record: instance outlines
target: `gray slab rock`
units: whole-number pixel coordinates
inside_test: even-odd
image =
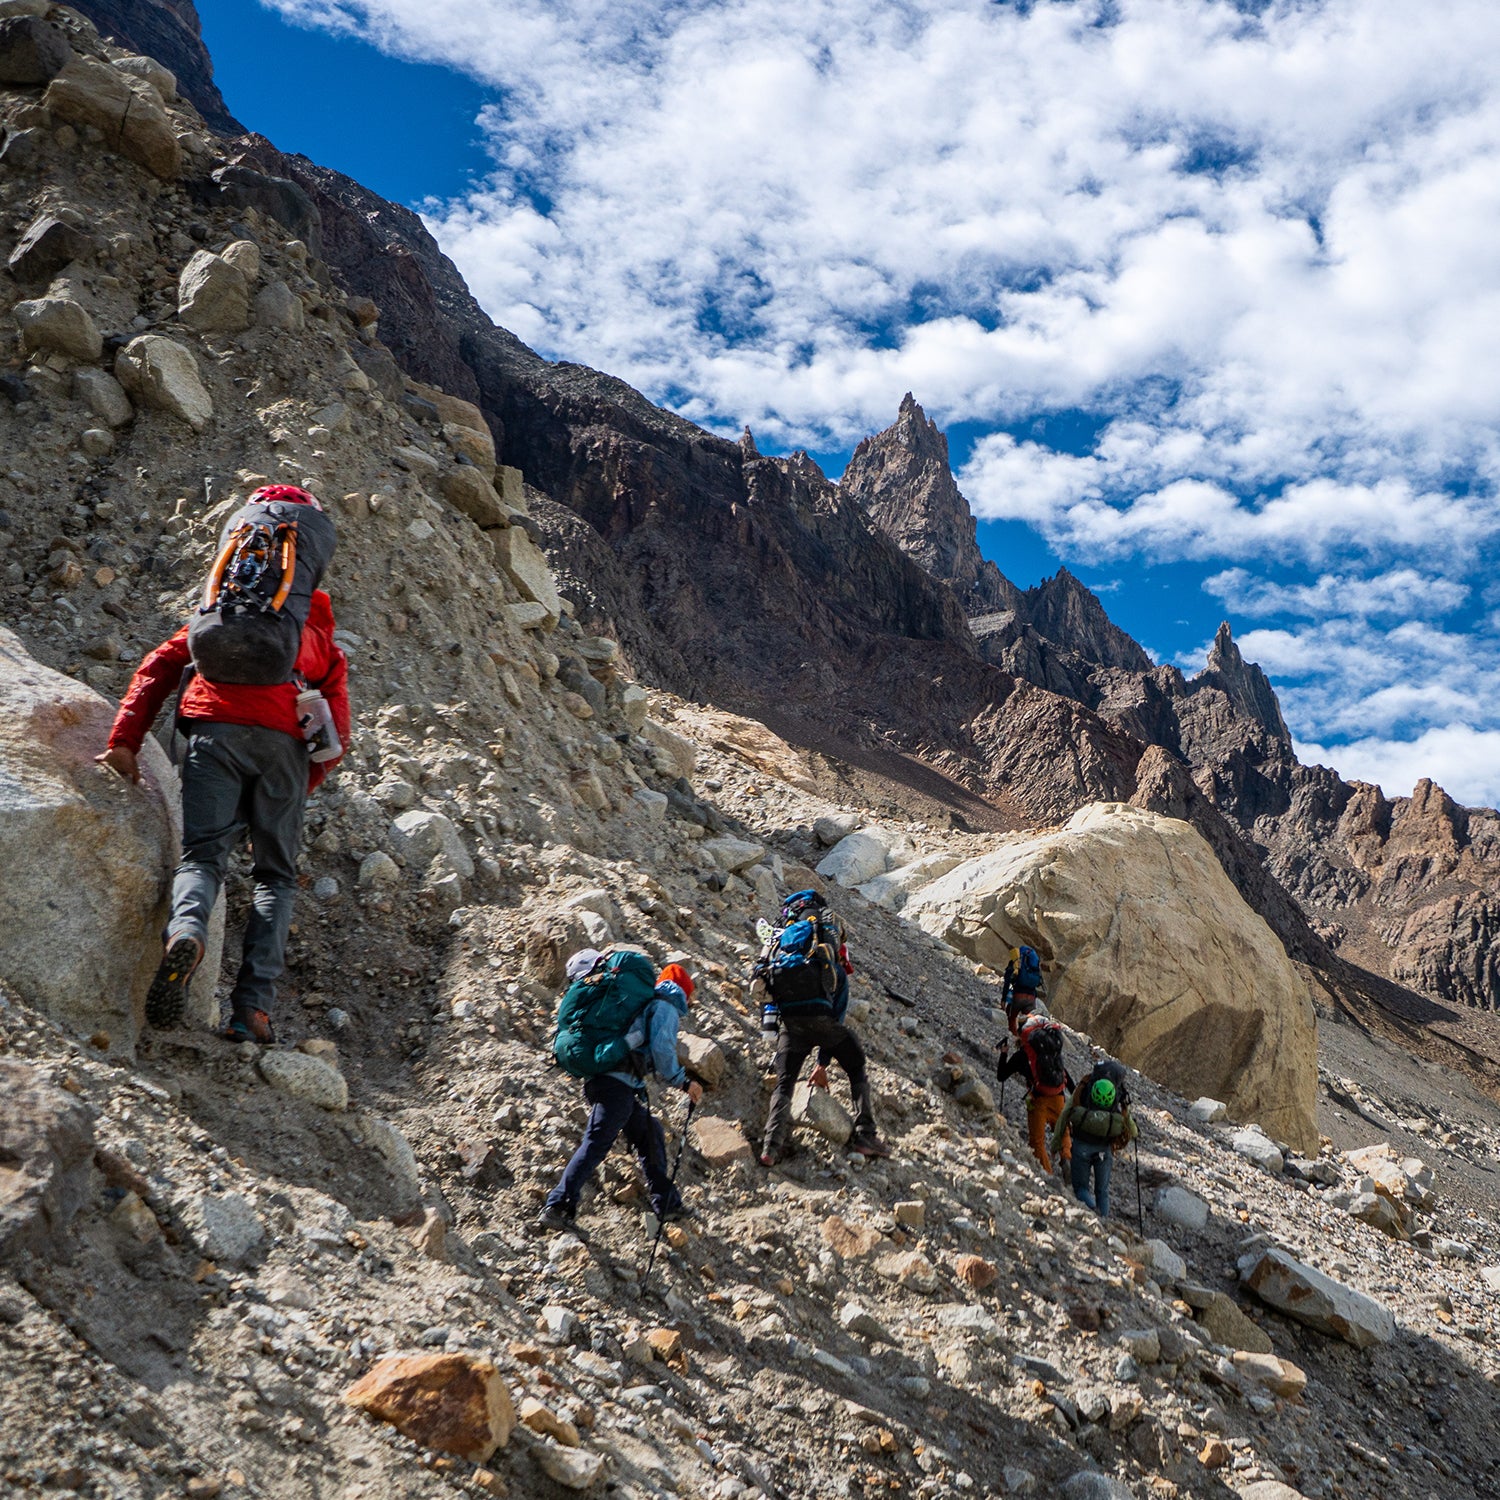
[[[342,1074],[320,1058],[299,1052],[267,1051],[261,1054],[258,1063],[260,1073],[272,1086],[294,1098],[331,1111],[344,1111],[348,1105],[348,1085]]]
[[[453,872],[464,878],[473,877],[475,867],[452,821],[443,814],[422,809],[412,809],[398,816],[392,826],[392,834],[401,852],[411,864],[424,869],[441,855]]]
[[[230,1192],[221,1194],[205,1193],[190,1200],[183,1210],[183,1219],[204,1256],[215,1263],[229,1265],[243,1264],[257,1252],[265,1241],[265,1228],[250,1201],[242,1194]]]
[[[1285,1165],[1282,1153],[1258,1126],[1250,1126],[1234,1132],[1230,1140],[1231,1150],[1273,1175],[1281,1175]]]
[[[19,283],[34,284],[48,281],[66,266],[90,253],[96,246],[93,237],[78,227],[55,215],[43,214],[30,224],[8,257],[7,267]]]
[[[212,399],[203,384],[195,357],[185,346],[161,335],[141,335],[123,347],[115,357],[115,375],[128,394],[140,404],[176,416],[201,433],[214,415]]]
[[[1075,1475],[1062,1484],[1060,1494],[1067,1500],[1134,1500],[1132,1491],[1122,1480],[1096,1472],[1086,1471]]]
[[[1278,1249],[1254,1250],[1239,1260],[1240,1279],[1252,1293],[1269,1306],[1317,1330],[1363,1349],[1393,1340],[1396,1320],[1390,1310],[1370,1297],[1331,1278]]]
[[[22,336],[24,350],[57,353],[82,362],[94,362],[102,356],[104,339],[93,318],[83,306],[69,298],[49,296],[20,302],[14,307],[14,315]]]
[[[33,1068],[17,1062],[0,1061],[0,1264],[24,1252],[52,1256],[65,1252],[67,1228],[88,1194],[93,1146],[93,1112],[76,1097],[46,1082]]]
[[[284,281],[278,279],[270,282],[257,293],[253,304],[255,324],[260,328],[286,332],[301,332],[305,325],[305,309],[301,300]]]
[[[816,867],[817,874],[849,887],[859,886],[884,873],[889,863],[889,848],[885,841],[867,829],[850,834],[838,842]]]
[[[102,369],[83,367],[75,371],[73,377],[73,396],[87,405],[96,418],[112,429],[127,425],[134,416],[134,409],[124,389],[115,377]]]
[[[1210,1215],[1209,1204],[1197,1195],[1180,1186],[1173,1185],[1160,1188],[1152,1200],[1152,1208],[1154,1213],[1172,1223],[1194,1232],[1201,1232],[1207,1223]]]

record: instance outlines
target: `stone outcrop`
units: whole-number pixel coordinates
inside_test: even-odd
[[[1395,1335],[1395,1319],[1388,1308],[1367,1295],[1345,1285],[1277,1249],[1250,1253],[1240,1261],[1241,1282],[1261,1301],[1312,1328],[1363,1349],[1379,1343],[1388,1343]]]
[[[182,170],[182,152],[171,121],[155,91],[132,76],[96,59],[74,56],[49,84],[42,103],[56,118],[99,130],[109,148],[165,180],[175,179]]]
[[[977,960],[1002,970],[1010,946],[1028,942],[1043,955],[1049,1004],[1063,1019],[1130,1064],[1184,1092],[1222,1098],[1237,1117],[1259,1121],[1271,1134],[1304,1149],[1315,1145],[1316,1029],[1305,985],[1265,921],[1247,907],[1200,835],[1187,824],[1117,805],[1085,807],[1058,833],[1023,840],[961,865],[908,899],[906,914]]]
[[[0,869],[0,978],[30,1003],[80,1034],[105,1033],[111,1046],[128,1050],[134,1043],[146,987],[155,969],[177,843],[173,820],[177,781],[161,749],[148,738],[141,756],[143,783],[133,787],[93,760],[105,744],[114,710],[96,692],[35,662],[12,633],[0,629]]]

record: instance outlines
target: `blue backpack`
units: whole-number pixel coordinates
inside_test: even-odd
[[[1040,957],[1036,950],[1029,946],[1021,945],[1019,949],[1019,957],[1014,984],[1015,990],[1034,995],[1041,990],[1043,981]]]
[[[838,932],[836,924],[825,917],[826,903],[815,891],[797,892],[783,903],[781,925],[774,930],[758,968],[764,977],[771,996],[783,1014],[795,1014],[820,1009],[832,1009],[838,992],[841,970],[838,955]]]

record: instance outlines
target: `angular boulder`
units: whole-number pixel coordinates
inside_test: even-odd
[[[480,469],[471,463],[463,463],[443,475],[440,481],[440,488],[444,498],[458,510],[484,529],[505,526],[507,517],[493,486]]]
[[[0,976],[18,995],[57,1022],[81,1034],[108,1032],[113,1046],[129,1050],[135,1043],[146,989],[155,970],[178,842],[174,827],[177,794],[175,774],[157,743],[148,736],[141,755],[143,783],[133,786],[93,760],[105,745],[114,713],[108,702],[87,687],[34,661],[16,636],[0,627],[0,870]]]
[[[424,1447],[481,1463],[507,1443],[516,1420],[511,1397],[497,1367],[488,1359],[460,1352],[421,1355],[394,1355],[383,1359],[345,1392],[343,1399],[348,1404],[396,1427],[401,1433]]]
[[[1362,1349],[1393,1340],[1396,1321],[1391,1311],[1376,1300],[1294,1259],[1285,1252],[1275,1248],[1249,1253],[1238,1262],[1242,1283],[1263,1303],[1312,1328]]]
[[[73,377],[73,393],[75,398],[84,402],[98,419],[112,429],[128,424],[134,416],[134,409],[123,388],[115,377],[104,370],[84,367],[75,371]]]
[[[74,56],[49,84],[42,102],[53,116],[79,126],[91,126],[102,132],[107,147],[162,179],[172,181],[182,172],[182,152],[171,121],[154,89],[107,64],[92,58]]]
[[[837,1145],[843,1146],[853,1134],[853,1121],[827,1088],[815,1087],[804,1081],[796,1086],[793,1095],[792,1116],[795,1123],[807,1126]]]
[[[553,626],[561,615],[561,603],[555,580],[544,555],[522,527],[515,526],[489,532],[495,559],[525,600],[531,601],[545,608],[549,620]]]
[[[95,248],[95,240],[85,231],[55,215],[43,214],[30,224],[7,259],[7,267],[18,282],[25,284],[46,282],[72,261],[82,258]]]
[[[180,275],[178,286],[178,316],[182,322],[200,332],[238,332],[248,327],[250,316],[250,287],[245,275],[225,258],[201,249],[190,258]]]
[[[0,1206],[0,1264],[25,1252],[53,1256],[64,1250],[67,1227],[88,1193],[93,1150],[93,1114],[78,1098],[46,1082],[33,1068],[17,1062],[0,1061]]]
[[[178,417],[197,431],[203,431],[213,416],[212,399],[203,385],[196,360],[189,349],[171,339],[158,335],[142,335],[130,341],[115,357],[115,375],[126,392],[140,404]]]
[[[992,853],[967,861],[908,899],[905,914],[973,959],[1003,970],[1011,945],[1030,943],[1049,964],[1049,1005],[1055,1013],[1127,1063],[1180,1093],[1223,1099],[1236,1118],[1258,1121],[1269,1134],[1308,1151],[1316,1148],[1316,1026],[1307,988],[1267,923],[1244,902],[1203,837],[1189,824],[1117,803],[1083,807],[1061,831],[1012,841]]]
[[[392,831],[401,851],[410,863],[424,869],[440,856],[452,871],[463,878],[472,877],[475,867],[452,820],[442,814],[422,809],[412,809],[398,816],[392,826]]]
[[[738,1162],[753,1160],[753,1150],[738,1122],[714,1116],[695,1116],[691,1128],[694,1147],[706,1165],[717,1168],[731,1166]]]
[[[18,303],[13,311],[21,333],[23,350],[57,353],[82,362],[98,361],[103,351],[103,337],[93,318],[83,306],[68,297],[50,296]]]
[[[47,83],[66,65],[71,55],[71,49],[60,31],[38,16],[16,16],[0,19],[0,83],[31,86]]]
[[[817,874],[849,887],[858,887],[884,873],[889,862],[889,849],[885,841],[869,831],[862,830],[850,834],[839,841],[816,867]]]
[[[344,1111],[348,1105],[348,1083],[337,1068],[317,1057],[300,1052],[268,1051],[261,1054],[258,1064],[261,1074],[272,1086],[294,1098],[331,1111]]]

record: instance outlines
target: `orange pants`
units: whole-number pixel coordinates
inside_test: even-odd
[[[1052,1167],[1048,1149],[1048,1138],[1053,1127],[1064,1112],[1068,1102],[1066,1094],[1044,1095],[1033,1093],[1028,1096],[1027,1111],[1029,1142],[1031,1149],[1045,1172],[1051,1173]],[[1069,1143],[1065,1138],[1063,1146],[1063,1160],[1069,1157]]]

